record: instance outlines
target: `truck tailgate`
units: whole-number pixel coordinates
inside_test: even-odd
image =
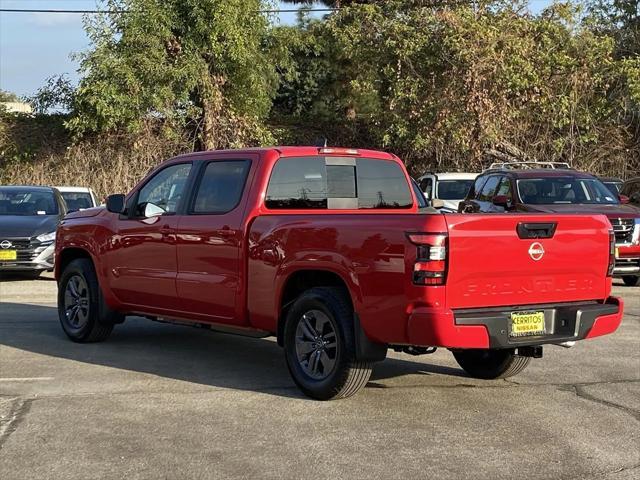
[[[446,301],[449,308],[456,309],[555,303],[604,299],[611,279],[606,276],[609,258],[609,222],[605,216],[567,215],[469,214],[445,215],[449,233],[449,258]],[[551,238],[523,238],[522,226],[518,232],[518,224],[523,224],[527,232],[545,224],[557,224]],[[537,234],[551,233],[542,231]]]

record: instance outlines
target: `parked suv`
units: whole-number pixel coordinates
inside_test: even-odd
[[[579,215],[446,215],[421,211],[408,174],[398,157],[378,151],[311,147],[282,147],[198,153],[174,158],[160,165],[127,195],[109,196],[106,209],[91,209],[69,214],[58,228],[56,271],[59,319],[66,334],[77,343],[104,340],[128,314],[254,336],[277,336],[293,379],[304,393],[319,400],[352,396],[368,382],[373,363],[384,359],[388,348],[414,353],[431,353],[434,347],[448,347],[465,372],[482,379],[511,376],[524,369],[532,357],[541,357],[543,344],[565,344],[614,332],[622,319],[622,300],[610,296],[613,261],[613,234],[605,216]]]
[[[56,228],[66,212],[66,205],[59,192],[55,188],[34,186],[0,186],[0,273],[9,271],[16,272],[27,272],[35,276],[39,275],[42,271],[53,269]]]
[[[462,173],[458,172],[452,173],[446,172],[444,173],[428,173],[419,178],[417,182],[428,201],[432,204],[434,204],[433,200],[442,200],[441,212],[445,213],[458,211],[459,202],[465,198],[474,181],[478,174],[476,173]]]
[[[614,276],[621,277],[628,286],[638,285],[640,275],[640,208],[621,202],[621,197],[615,194],[595,176],[567,168],[531,168],[530,163],[523,168],[518,164],[507,164],[499,168],[491,168],[478,177],[467,197],[458,208],[461,213],[478,212],[491,213],[520,212],[602,214],[608,217],[614,229],[616,242],[616,258]]]

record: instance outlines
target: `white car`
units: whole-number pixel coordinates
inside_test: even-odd
[[[466,196],[479,173],[428,173],[422,176],[418,180],[418,184],[420,188],[425,194],[426,198],[431,202],[436,199],[440,199],[444,205],[441,210],[444,212],[458,212],[458,205]]]
[[[67,205],[68,211],[77,211],[99,206],[95,194],[92,189],[84,187],[64,186],[57,187],[57,189],[61,194]]]

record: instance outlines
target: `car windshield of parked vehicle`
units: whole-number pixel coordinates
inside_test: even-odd
[[[0,188],[0,215],[34,216],[37,215],[56,215],[59,213],[58,206],[52,191],[27,189],[4,188]]]
[[[549,178],[530,178],[517,180],[518,193],[523,204],[618,204],[620,200],[603,183],[596,179],[567,177],[553,177]]]
[[[459,179],[457,180],[443,180],[438,182],[437,187],[438,191],[437,194],[437,198],[444,200],[463,200],[473,185],[475,180],[469,179]]]
[[[87,209],[93,207],[93,201],[90,194],[87,192],[61,192],[61,194],[66,203],[69,210],[73,210],[75,211],[83,209]]]

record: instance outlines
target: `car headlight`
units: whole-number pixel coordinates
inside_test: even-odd
[[[632,245],[640,245],[640,218],[635,218],[634,223],[634,229],[632,237],[632,242],[631,240]]]
[[[45,243],[54,241],[56,236],[56,231],[53,231],[53,232],[42,234],[36,237],[36,241],[37,240],[42,243]]]

